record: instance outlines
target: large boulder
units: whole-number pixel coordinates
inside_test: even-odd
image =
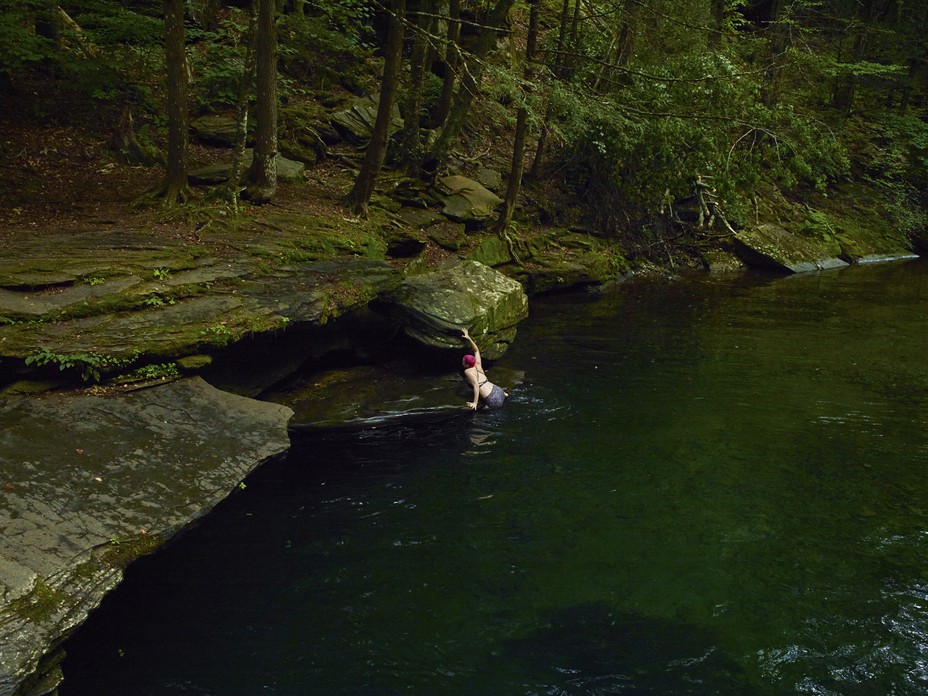
[[[494,359],[503,355],[515,338],[517,324],[528,315],[528,299],[520,283],[478,262],[462,261],[448,264],[430,272],[408,278],[393,292],[384,296],[377,306],[401,322],[407,335],[428,346],[439,348],[462,348],[460,328],[465,326],[474,337],[485,358]]]
[[[0,695],[51,692],[60,680],[61,643],[120,581],[124,568],[137,558],[150,552],[228,495],[260,462],[289,448],[287,430],[290,408],[224,393],[196,378],[119,395],[61,394],[10,400],[0,404],[0,642]]]

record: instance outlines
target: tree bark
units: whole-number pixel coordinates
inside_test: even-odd
[[[451,109],[456,81],[455,77],[459,66],[459,48],[458,43],[460,36],[460,0],[450,0],[449,7],[449,17],[445,55],[443,63],[443,83],[441,93],[433,120],[433,127],[442,127],[446,121]]]
[[[711,0],[712,25],[709,34],[708,44],[710,49],[718,51],[722,48],[723,42],[725,18],[725,0]]]
[[[353,187],[346,198],[345,204],[354,215],[366,216],[368,204],[374,189],[377,177],[385,159],[388,144],[392,110],[396,96],[401,68],[405,17],[405,0],[391,0],[391,15],[385,52],[384,71],[377,114],[371,138],[365,153],[365,157]]]
[[[428,38],[427,34],[431,20],[429,15],[434,8],[429,0],[420,0],[418,14],[413,27],[412,48],[410,60],[410,68],[404,112],[404,125],[400,140],[400,160],[407,170],[414,174],[418,173],[422,156],[420,140],[420,119],[422,108],[422,97],[425,62],[428,51]]]
[[[188,74],[185,51],[184,6],[183,0],[164,0],[167,95],[168,137],[166,167],[166,176],[160,192],[167,204],[186,201],[190,194],[187,175],[188,159]]]
[[[509,11],[515,0],[498,0],[485,23],[485,27],[481,30],[472,58],[462,72],[462,77],[453,101],[453,105],[439,136],[431,149],[428,158],[434,165],[435,170],[447,157],[453,143],[462,129],[471,105],[479,86],[483,70],[483,60],[491,51],[495,44],[498,30],[503,27]]]
[[[567,36],[568,22],[570,15],[570,0],[563,0],[560,17],[559,30],[556,46],[556,50],[553,69],[554,77],[560,80],[565,78],[563,69],[564,59],[563,53]],[[540,171],[546,145],[548,132],[547,123],[551,116],[551,109],[548,105],[544,114],[532,164],[529,170],[529,176],[536,179]]]
[[[254,157],[248,176],[247,198],[254,203],[261,204],[269,202],[277,191],[277,59],[276,0],[258,0],[258,15],[255,37],[256,80],[255,137]]]
[[[243,71],[239,81],[236,108],[236,128],[231,173],[224,190],[224,197],[231,202],[237,213],[239,196],[241,192],[244,156],[247,143],[249,113],[248,112],[250,95],[255,81],[256,63],[255,52],[257,16],[253,10],[249,14],[249,23],[245,33],[246,49]]]
[[[507,184],[502,211],[497,222],[497,232],[505,237],[514,213],[519,192],[524,168],[525,145],[528,115],[528,109],[524,102],[528,97],[528,93],[533,75],[533,63],[535,56],[538,28],[538,0],[530,0],[530,13],[526,47],[524,77],[524,86],[523,104],[518,108],[513,148],[511,169]]]

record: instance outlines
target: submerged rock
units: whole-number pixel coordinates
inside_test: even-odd
[[[22,693],[45,693],[60,682],[58,646],[120,581],[125,567],[138,557],[147,554],[224,498],[262,461],[288,449],[287,423],[292,412],[286,407],[227,394],[196,378],[115,396],[59,395],[9,400],[0,407],[0,649],[0,696]]]
[[[367,366],[327,371],[273,393],[265,394],[263,398],[285,405],[295,411],[289,427],[294,431],[321,430],[359,430],[390,425],[440,421],[465,416],[473,412],[466,405],[472,393],[458,373],[430,371],[409,363],[381,366]],[[490,373],[492,381],[508,391],[522,382],[525,373],[495,366]]]

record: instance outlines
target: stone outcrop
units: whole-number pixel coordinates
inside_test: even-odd
[[[229,161],[192,169],[187,176],[192,185],[212,185],[224,183],[229,180],[232,174],[231,152]],[[292,160],[279,153],[276,155],[277,175],[279,180],[293,182],[301,180],[306,168],[304,163]],[[254,150],[249,148],[244,151],[241,169],[243,179],[254,160]]]
[[[792,234],[781,226],[771,223],[767,223],[739,230],[734,238],[735,253],[750,267],[793,273],[797,273],[837,268],[847,266],[848,262],[841,258],[841,247],[835,240],[810,237]]]
[[[300,229],[298,220],[278,220],[285,233],[266,232],[254,241],[255,256],[242,255],[233,262],[212,256],[199,256],[182,240],[162,240],[155,244],[147,235],[124,231],[103,231],[43,240],[35,245],[21,244],[16,257],[0,260],[0,319],[0,357],[24,361],[41,349],[61,361],[76,354],[97,370],[124,373],[137,363],[168,360],[216,350],[251,335],[306,323],[323,324],[345,313],[366,306],[371,299],[399,285],[403,273],[386,262],[348,256],[337,259],[291,263],[269,272],[259,255],[295,253],[312,257],[317,243],[322,254],[340,244],[353,251],[362,247],[349,238]],[[47,258],[49,248],[58,250],[61,258]]]
[[[26,685],[43,694],[59,681],[56,647],[121,579],[123,569],[136,558],[150,552],[232,492],[259,463],[289,448],[287,425],[292,412],[286,407],[224,393],[195,378],[112,396],[54,394],[38,399],[11,399],[0,405],[0,636],[0,696],[28,692]]]
[[[443,195],[443,213],[452,220],[474,226],[484,225],[489,220],[497,216],[497,207],[503,202],[501,198],[476,181],[460,175],[451,175],[439,179],[439,188]]]
[[[493,360],[503,355],[515,338],[517,324],[528,316],[528,299],[520,283],[476,261],[464,261],[449,264],[436,270],[408,278],[394,291],[378,301],[378,307],[402,323],[407,335],[426,345],[441,348],[461,348],[460,328],[467,327],[486,358]]]
[[[332,117],[332,124],[348,141],[356,143],[363,143],[370,139],[377,115],[379,99],[379,95],[373,95],[355,99],[348,109],[335,113]],[[398,106],[394,104],[391,114],[390,133],[402,129],[403,121]]]

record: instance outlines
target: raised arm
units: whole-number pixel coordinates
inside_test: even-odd
[[[473,352],[475,359],[476,365],[478,368],[482,368],[481,358],[479,349],[477,345],[471,337],[468,332],[466,328],[462,328],[462,336],[469,344]]]

